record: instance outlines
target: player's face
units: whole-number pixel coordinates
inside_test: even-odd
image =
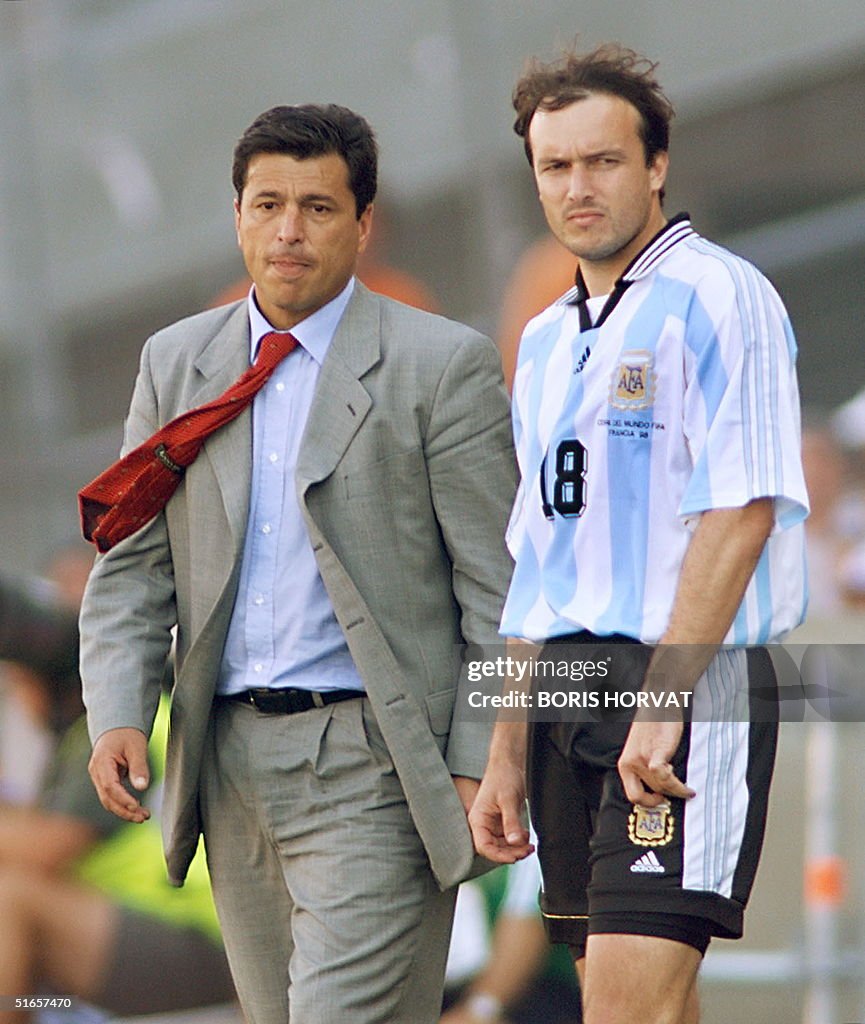
[[[355,269],[357,258],[366,246],[371,225],[372,206],[357,219],[355,198],[349,185],[347,163],[336,153],[300,160],[285,154],[259,153],[250,160],[241,200],[235,202],[237,238],[249,273],[255,285],[256,298],[260,309],[275,328],[288,330],[341,293]]]
[[[629,261],[665,224],[658,197],[666,176],[667,156],[661,152],[647,168],[644,147],[639,134],[640,115],[634,106],[619,97],[596,92],[557,111],[537,110],[529,126],[534,172],[542,205],[552,233],[580,259],[585,277],[588,264],[609,277],[610,287]]]

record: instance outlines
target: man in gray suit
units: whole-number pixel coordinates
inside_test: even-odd
[[[502,539],[515,476],[508,411],[496,349],[469,328],[374,295],[354,279],[355,262],[368,241],[376,183],[376,146],[367,122],[343,107],[276,107],[257,118],[235,147],[236,234],[254,284],[248,300],[191,317],[156,334],[145,344],[123,444],[129,452],[178,414],[217,397],[249,366],[259,340],[269,332],[291,331],[299,344],[277,367],[248,410],[210,436],[162,512],[96,561],[81,612],[82,668],[93,750],[90,772],[105,806],[130,821],[148,816],[135,795],[147,779],[146,744],[175,625],[176,674],[162,813],[170,878],[180,885],[202,831],[227,948],[249,1024],[391,1024],[436,1021],[456,884],[473,869],[473,850],[466,819],[486,760],[487,730],[453,715],[462,641],[493,643],[510,568]]]

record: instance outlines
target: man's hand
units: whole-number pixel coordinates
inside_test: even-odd
[[[122,783],[126,778],[137,791],[144,791],[149,784],[150,776],[147,757],[147,739],[143,732],[135,728],[116,728],[103,733],[94,744],[88,768],[89,773],[103,806],[123,820],[139,823],[150,818],[150,813],[135,796],[129,793]]]
[[[689,799],[696,793],[675,776],[671,762],[681,740],[683,729],[682,721],[646,721],[634,720],[618,762],[618,769],[628,800],[649,807],[657,806],[668,797]]]
[[[471,810],[477,795],[480,784],[477,779],[464,776],[452,776],[452,779],[463,807],[467,816]]]
[[[526,803],[524,726],[516,726],[524,732],[516,743],[506,744],[496,753],[493,746],[487,769],[468,817],[476,850],[479,854],[496,863],[512,863],[529,855],[535,849],[529,842],[529,833],[523,822]]]

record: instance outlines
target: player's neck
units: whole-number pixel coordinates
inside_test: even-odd
[[[613,289],[614,285],[620,274],[620,270],[615,268],[607,269],[607,265],[580,259],[579,266],[583,281],[590,298],[595,298],[608,295]],[[619,269],[623,270],[627,263],[623,263]]]
[[[616,283],[631,262],[668,223],[660,206],[656,206],[643,228],[629,243],[605,260],[595,261],[579,258],[579,265],[588,294],[592,297],[610,294]]]

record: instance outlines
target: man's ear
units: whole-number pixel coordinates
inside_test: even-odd
[[[649,165],[650,182],[652,190],[659,193],[664,187],[666,180],[669,163],[669,154],[665,151],[659,151],[655,153],[652,163]]]
[[[368,244],[372,228],[374,204],[370,203],[363,212],[358,219],[359,232],[358,253],[364,252]]]
[[[235,219],[235,226],[238,244],[240,246],[239,229],[240,225],[241,209],[240,199],[235,196],[233,203]]]

